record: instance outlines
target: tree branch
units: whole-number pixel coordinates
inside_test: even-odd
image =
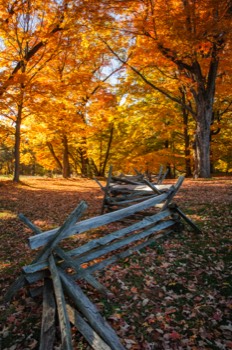
[[[9,77],[7,79],[3,84],[1,88],[0,89],[0,96],[2,96],[7,89],[8,86],[13,79],[16,74],[25,64],[25,62],[28,62],[40,49],[46,45],[47,41],[45,41],[41,40],[41,41],[28,51],[24,59],[19,61],[16,65]],[[50,34],[54,34],[59,31],[61,31],[64,29],[60,27],[60,25],[59,23],[50,33]]]
[[[183,103],[180,99],[173,96],[167,91],[157,86],[147,79],[143,73],[134,67],[129,64],[128,61],[129,58],[126,59],[128,60],[123,60],[111,47],[104,39],[101,39],[105,44],[112,54],[121,62],[125,65],[127,66],[141,78],[144,82],[155,90],[167,97],[174,102],[178,103],[180,105],[190,112],[194,117],[196,114],[193,110],[193,109]]]

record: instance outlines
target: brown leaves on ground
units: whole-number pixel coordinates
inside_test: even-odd
[[[109,301],[88,288],[89,296],[116,331],[127,349],[136,350],[169,349],[180,350],[184,349],[191,350],[232,349],[232,281],[231,274],[232,252],[231,221],[231,207],[232,181],[228,178],[218,178],[206,181],[186,179],[175,201],[180,207],[203,231],[203,235],[196,235],[186,224],[184,231],[171,236],[167,239],[159,242],[124,260],[104,271],[98,273],[98,278],[115,295]],[[81,200],[86,200],[88,207],[85,217],[99,215],[102,203],[102,192],[94,181],[86,179],[75,179],[74,180],[27,178],[19,186],[7,181],[0,181],[0,230],[1,234],[0,285],[3,295],[12,281],[17,277],[22,267],[31,261],[35,253],[28,248],[26,240],[31,234],[30,230],[16,217],[21,212],[43,230],[49,229],[60,225]],[[41,298],[31,299],[27,290],[23,288],[9,305],[2,305],[0,320],[1,324],[2,350],[38,349],[41,317]],[[77,331],[73,329],[74,342],[79,344],[77,349],[89,349]]]

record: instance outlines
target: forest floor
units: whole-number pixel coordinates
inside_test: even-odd
[[[203,234],[197,235],[186,225],[182,233],[177,233],[158,243],[108,268],[97,275],[101,282],[111,290],[115,297],[109,300],[90,289],[86,290],[89,296],[116,331],[126,349],[137,350],[183,350],[201,350],[232,349],[232,231],[231,227],[232,177],[219,177],[204,181],[186,179],[175,199],[180,208],[201,228]],[[22,213],[44,231],[61,225],[70,213],[82,199],[88,203],[88,209],[85,218],[100,214],[103,194],[94,180],[77,178],[68,180],[57,178],[34,178],[24,177],[22,183],[17,185],[6,179],[0,179],[0,280],[1,300],[10,285],[20,273],[21,267],[30,263],[35,254],[27,245],[27,239],[32,233],[18,218],[18,214]],[[0,303],[0,350],[15,350],[38,349],[42,309],[41,296],[32,300],[26,287],[18,292],[10,304]],[[90,349],[76,329],[73,329],[74,350]],[[61,349],[58,345],[54,349]]]

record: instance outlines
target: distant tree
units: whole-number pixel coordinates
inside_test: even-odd
[[[0,95],[5,106],[13,111],[15,128],[15,144],[14,148],[15,158],[14,182],[18,182],[20,174],[20,146],[21,128],[23,120],[29,115],[28,110],[28,96],[33,93],[33,81],[36,75],[41,71],[48,61],[52,59],[57,52],[60,43],[59,32],[63,30],[61,26],[63,23],[65,6],[59,5],[50,0],[45,3],[40,1],[11,1],[7,0],[0,3],[1,21],[0,31],[2,43],[2,49],[0,54],[2,70],[0,74],[1,81],[0,88]],[[10,114],[8,117],[12,118]]]

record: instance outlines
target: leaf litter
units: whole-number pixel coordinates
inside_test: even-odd
[[[112,293],[113,297],[106,299],[82,282],[82,286],[117,333],[126,349],[137,350],[169,349],[180,350],[232,349],[232,284],[231,271],[232,259],[231,206],[232,182],[230,178],[218,178],[206,181],[186,179],[175,200],[180,207],[202,230],[202,235],[196,235],[186,224],[183,231],[172,235],[119,262],[96,274],[99,279]],[[8,181],[1,181],[0,186],[0,207],[1,213],[0,232],[1,248],[0,271],[0,285],[3,296],[10,284],[20,274],[22,266],[30,263],[34,254],[27,246],[27,239],[32,233],[16,216],[21,212],[44,231],[60,225],[81,200],[86,200],[89,206],[84,218],[100,214],[102,199],[102,192],[93,180],[85,179],[74,179],[70,180],[29,178],[19,185],[14,185]],[[38,349],[40,332],[42,305],[41,297],[31,298],[26,288],[20,291],[9,305],[1,304],[0,329],[2,350]],[[72,329],[73,339],[78,349],[91,349],[77,331]],[[58,342],[55,348],[59,349]]]

